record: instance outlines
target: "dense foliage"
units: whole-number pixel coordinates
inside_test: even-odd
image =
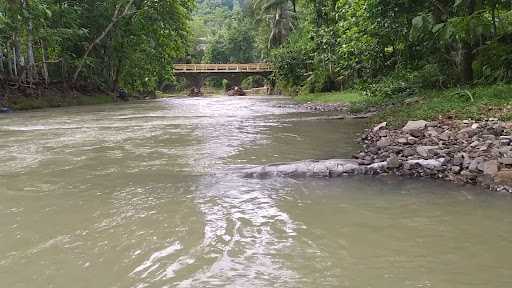
[[[185,54],[188,47],[190,15],[195,4],[194,0],[100,0],[70,1],[48,0],[0,0],[0,78],[9,79],[18,85],[34,85],[56,81],[65,81],[71,83],[92,83],[107,88],[115,89],[120,86],[136,91],[153,90],[161,83],[171,77],[172,62]]]
[[[428,88],[440,88],[465,84],[476,84],[512,81],[512,2],[503,0],[399,0],[395,1],[379,0],[316,0],[299,2],[295,19],[295,29],[285,43],[273,51],[271,59],[278,71],[276,75],[284,88],[298,87],[309,92],[324,91],[343,88],[363,87],[370,93],[413,93],[413,89]]]

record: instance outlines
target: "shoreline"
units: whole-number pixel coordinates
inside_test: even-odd
[[[20,111],[25,111],[49,108],[105,104],[116,102],[116,97],[111,93],[105,91],[94,85],[87,83],[81,83],[76,87],[71,87],[67,84],[63,82],[55,82],[46,87],[39,86],[27,87],[20,87],[12,88],[5,85],[0,86],[0,107],[4,113]]]
[[[361,164],[371,164],[379,163],[383,166],[382,173],[390,173],[400,176],[426,177],[445,180],[456,183],[479,185],[494,191],[502,191],[512,193],[512,123],[491,118],[482,121],[462,120],[448,120],[444,119],[429,122],[421,120],[408,122],[402,128],[388,128],[386,122],[381,123],[370,129],[366,130],[361,140],[364,144],[362,151],[353,157]]]
[[[430,178],[442,180],[458,184],[468,184],[481,186],[492,191],[512,193],[512,123],[499,121],[495,119],[489,119],[484,121],[458,120],[422,121],[409,121],[403,128],[388,128],[385,122],[366,130],[360,140],[365,144],[361,151],[355,154],[352,159],[308,160],[297,162],[267,165],[250,168],[242,171],[242,177],[253,178],[284,177],[311,177],[328,178],[352,175],[392,175],[419,178]]]

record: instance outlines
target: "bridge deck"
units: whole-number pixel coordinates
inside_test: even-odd
[[[174,69],[175,73],[216,73],[214,72],[223,73],[248,73],[267,72],[271,72],[273,71],[270,64],[266,63],[252,63],[250,64],[175,64]]]

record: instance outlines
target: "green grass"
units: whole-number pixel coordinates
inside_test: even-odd
[[[413,98],[408,101],[403,99],[398,103],[381,111],[375,120],[378,121],[387,121],[393,124],[398,125],[410,120],[434,120],[440,117],[454,119],[466,119],[481,120],[487,118],[497,118],[503,120],[512,120],[512,85],[494,85],[492,86],[482,86],[471,88],[460,88],[444,90],[423,91]]]
[[[366,98],[362,92],[353,90],[348,90],[344,91],[323,93],[319,93],[301,94],[295,97],[294,99],[299,102],[304,103],[308,102],[319,103],[354,103],[362,101]]]
[[[303,94],[294,98],[299,102],[328,103],[351,103],[351,113],[365,112],[372,108],[376,108],[379,112],[371,121],[378,122],[386,121],[395,126],[401,125],[410,120],[434,120],[439,118],[480,120],[488,118],[497,118],[501,120],[512,120],[512,84],[498,84],[497,85],[457,88],[442,90],[429,90],[421,91],[412,96],[397,96],[389,98],[364,96],[363,92],[351,90],[338,92]]]

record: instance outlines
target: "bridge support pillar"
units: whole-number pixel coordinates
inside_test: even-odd
[[[199,74],[193,74],[187,75],[186,79],[190,88],[195,88],[199,90],[203,87],[206,77],[207,76],[197,73]]]
[[[228,81],[228,85],[224,88],[226,88],[226,91],[233,89],[234,87],[238,87],[241,88],[241,84],[243,79],[243,75],[240,73],[233,73],[224,78]]]

